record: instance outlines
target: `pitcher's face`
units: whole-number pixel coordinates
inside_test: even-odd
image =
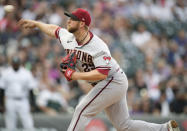
[[[80,21],[76,21],[70,18],[69,20],[68,18],[67,25],[67,30],[71,33],[73,33],[77,31],[78,29],[79,31],[80,25]]]

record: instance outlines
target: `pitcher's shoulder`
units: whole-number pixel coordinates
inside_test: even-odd
[[[99,52],[99,51],[110,52],[108,46],[102,39],[95,35],[94,35],[92,40],[90,41],[91,43],[89,44],[93,47],[94,47],[95,50]]]

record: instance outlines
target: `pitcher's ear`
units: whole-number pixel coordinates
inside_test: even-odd
[[[85,24],[85,22],[80,21],[80,23],[81,27],[87,26]]]

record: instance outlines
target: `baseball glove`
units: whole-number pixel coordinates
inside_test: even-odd
[[[76,54],[74,53],[70,54],[69,54],[63,58],[62,57],[62,62],[60,64],[60,70],[64,75],[68,81],[69,81],[73,80],[71,79],[72,75],[75,71],[76,61]]]

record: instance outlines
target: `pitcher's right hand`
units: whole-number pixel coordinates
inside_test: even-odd
[[[26,28],[27,30],[27,28],[32,29],[36,27],[36,23],[38,23],[36,21],[32,20],[21,19],[18,23],[18,26],[22,28]]]

